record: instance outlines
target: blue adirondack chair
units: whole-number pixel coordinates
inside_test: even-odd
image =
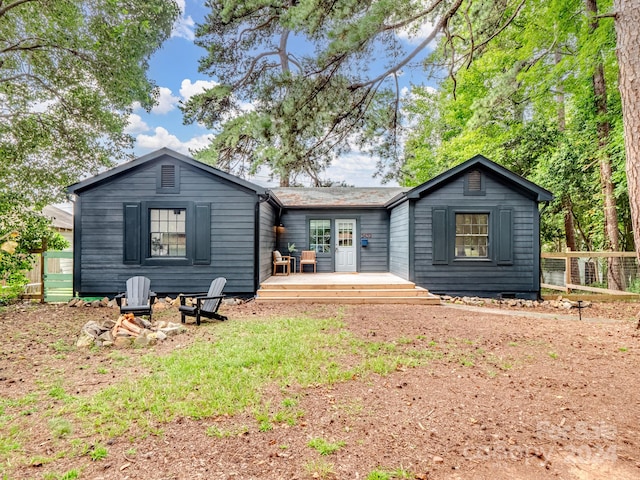
[[[194,316],[196,320],[196,324],[200,325],[201,321],[201,317],[211,318],[223,321],[228,318],[217,313],[219,307],[225,295],[221,294],[227,281],[224,277],[219,277],[213,280],[207,293],[185,294],[180,294],[180,304],[179,308],[182,323],[186,323],[186,316]],[[186,304],[186,298],[192,298],[195,304],[191,305]]]
[[[152,315],[152,308],[157,296],[156,293],[150,290],[150,282],[149,278],[142,276],[130,277],[126,282],[126,291],[115,296],[115,299],[120,309],[120,314],[131,313],[135,315],[148,315],[150,322]]]

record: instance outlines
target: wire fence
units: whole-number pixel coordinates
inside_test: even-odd
[[[635,252],[560,252],[558,253],[542,253],[541,258],[541,287],[544,288],[563,291],[569,293],[574,290],[615,295],[638,295],[640,291],[640,272]]]

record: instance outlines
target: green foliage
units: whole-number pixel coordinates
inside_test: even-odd
[[[27,282],[24,272],[32,267],[33,257],[30,252],[45,245],[51,249],[62,249],[67,247],[69,243],[60,235],[50,229],[50,220],[30,209],[23,196],[13,193],[3,194],[0,190],[0,281],[4,281],[6,285],[0,289],[0,304],[7,302],[21,294],[24,286]]]
[[[155,101],[156,87],[146,76],[149,58],[169,35],[179,11],[174,0],[150,0],[143,2],[124,0],[30,0],[4,2],[0,11],[0,97],[2,101],[0,130],[0,219],[8,211],[29,217],[31,210],[39,211],[42,206],[62,199],[64,187],[125,157],[125,149],[131,146],[131,138],[123,132],[132,103],[137,102],[149,109]],[[28,242],[39,240],[18,229],[23,237],[22,247],[28,250]],[[1,273],[18,271],[18,267],[5,265]],[[5,230],[2,224],[0,237]]]
[[[602,20],[595,31],[583,0],[538,0],[525,3],[514,21],[489,43],[476,51],[472,62],[456,72],[455,79],[449,78],[440,83],[438,90],[416,88],[408,110],[412,123],[418,127],[408,135],[403,183],[410,185],[418,184],[479,153],[552,191],[557,199],[543,212],[542,239],[551,246],[564,242],[564,219],[567,212],[573,217],[579,234],[577,248],[596,249],[605,247],[604,212],[599,163],[604,155],[613,166],[612,178],[620,215],[620,231],[630,231],[624,167],[624,147],[620,98],[617,86],[617,67],[613,22]],[[597,113],[593,84],[594,67],[599,63],[603,64],[607,90],[607,118]],[[464,35],[443,38],[432,57],[443,61],[452,53],[451,42],[455,45],[454,51],[469,51],[470,45]],[[481,29],[491,18],[490,13],[470,17],[474,29]],[[598,134],[600,125],[606,120],[610,125],[610,133],[603,147]],[[453,32],[467,32],[469,27],[456,16],[451,27]],[[598,2],[601,13],[611,7],[611,1]],[[624,242],[629,249],[630,238]]]

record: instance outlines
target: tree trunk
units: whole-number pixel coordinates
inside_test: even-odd
[[[571,200],[568,195],[563,198],[562,202],[564,213],[565,236],[566,248],[572,251],[577,251],[577,245],[575,233],[574,219]],[[570,262],[571,268],[570,276],[572,284],[580,284],[580,277],[578,259],[573,257]]]
[[[574,218],[571,197],[567,194],[562,199],[562,205],[564,212],[565,242],[568,250],[577,251],[577,245],[575,231]],[[566,131],[566,120],[565,97],[564,86],[561,79],[559,83],[556,87],[556,94],[555,98],[557,105],[557,114],[558,130],[563,133]],[[579,264],[577,258],[572,258],[570,262],[570,273],[571,283],[576,284],[580,284]],[[562,54],[559,50],[555,50],[554,59],[556,66],[562,61]]]
[[[617,53],[619,69],[619,88],[621,95],[625,142],[626,162],[626,169],[629,199],[634,238],[635,248],[640,264],[640,97],[640,5],[637,0],[614,0],[615,15],[615,27],[617,38]]]
[[[610,251],[619,251],[619,235],[616,200],[614,193],[614,186],[612,180],[612,167],[610,158],[607,152],[610,132],[610,123],[607,118],[608,113],[606,85],[603,62],[599,61],[595,68],[592,79],[595,97],[595,105],[598,118],[597,130],[598,138],[598,150],[601,185],[604,203],[605,239],[605,248]],[[608,288],[615,290],[625,290],[621,258],[609,258],[607,272]],[[597,5],[596,0],[585,0],[587,12],[593,16],[591,31],[595,31],[599,25]]]

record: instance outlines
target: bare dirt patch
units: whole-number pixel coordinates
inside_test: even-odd
[[[77,439],[85,444],[103,442],[108,452],[105,459],[93,461],[88,455],[62,448],[53,436],[46,413],[62,401],[51,392],[57,384],[70,395],[87,396],[122,380],[119,349],[77,349],[73,344],[84,322],[117,317],[117,310],[105,308],[71,308],[64,306],[16,305],[0,312],[0,402],[0,438],[15,428],[25,432],[15,450],[0,443],[6,478],[54,478],[75,469],[86,479],[308,479],[312,478],[365,479],[373,472],[405,472],[418,479],[510,479],[515,478],[640,479],[640,339],[636,325],[637,303],[595,304],[584,310],[581,323],[577,311],[554,311],[547,309],[454,308],[447,306],[373,305],[263,305],[252,303],[220,308],[234,323],[257,317],[299,314],[320,318],[339,315],[352,335],[368,341],[391,342],[402,352],[428,349],[435,354],[429,362],[416,368],[400,365],[391,375],[373,375],[330,386],[266,390],[264,397],[275,406],[286,396],[296,396],[302,416],[295,424],[277,423],[270,431],[261,431],[251,411],[237,416],[200,419],[182,418],[158,426],[156,435]],[[124,374],[131,378],[148,374],[139,359],[150,353],[162,355],[190,344],[197,338],[210,339],[226,324],[212,321],[198,327],[188,323],[187,332],[148,348],[124,350],[128,359]],[[316,437],[341,445],[336,452],[324,456],[308,445]],[[165,310],[156,316],[179,322],[177,310]],[[40,397],[35,406],[21,406],[21,401],[31,395]]]

